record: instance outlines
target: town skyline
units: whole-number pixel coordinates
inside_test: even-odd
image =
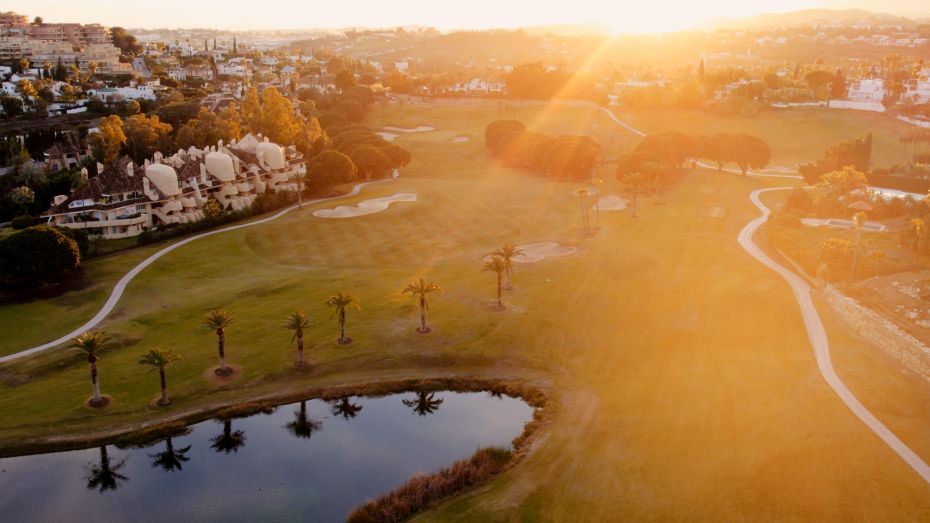
[[[521,5],[501,6],[488,0],[478,0],[467,7],[424,3],[417,0],[403,0],[389,4],[353,2],[351,7],[323,12],[310,11],[291,0],[269,0],[262,11],[225,10],[215,1],[199,2],[195,5],[177,0],[162,2],[157,13],[114,9],[108,1],[97,0],[71,5],[62,5],[49,0],[16,0],[7,4],[7,9],[43,18],[46,22],[100,23],[105,25],[144,29],[182,29],[205,28],[234,31],[369,28],[408,26],[434,27],[441,30],[479,30],[545,26],[589,26],[602,28],[613,34],[634,34],[672,32],[705,28],[722,19],[734,19],[815,9],[863,9],[873,13],[915,18],[930,18],[930,8],[919,0],[891,0],[876,8],[874,3],[863,0],[765,0],[751,3],[723,0],[681,5],[673,0],[659,0],[630,14],[622,4],[607,11],[595,0],[580,0],[569,14],[554,5],[534,5],[532,11]]]

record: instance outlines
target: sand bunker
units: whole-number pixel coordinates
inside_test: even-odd
[[[537,242],[518,245],[515,247],[523,251],[526,255],[513,258],[514,263],[532,263],[540,261],[548,257],[562,257],[571,255],[577,253],[577,248],[572,246],[564,246],[554,242]]]
[[[465,136],[458,136],[451,139],[452,144],[453,143],[462,143],[470,141],[469,137]]]
[[[591,209],[602,211],[619,211],[627,209],[629,202],[629,200],[614,195],[610,195],[599,199],[597,205]]]
[[[379,136],[385,140],[386,141],[393,141],[400,136],[399,134],[395,133],[380,131],[382,132],[376,132],[375,134]]]
[[[413,193],[400,193],[390,196],[363,201],[355,206],[339,206],[334,209],[321,209],[313,212],[314,216],[322,218],[349,218],[382,212],[388,208],[391,203],[400,201],[407,202],[417,201],[417,195]]]
[[[431,126],[419,126],[415,128],[405,128],[388,126],[383,128],[384,131],[398,132],[405,133],[427,132],[435,130],[435,128]]]

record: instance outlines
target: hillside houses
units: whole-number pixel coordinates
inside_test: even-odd
[[[44,214],[53,225],[81,229],[108,239],[136,236],[145,230],[160,226],[195,222],[204,218],[204,207],[209,199],[215,200],[223,210],[240,210],[248,208],[259,194],[274,190],[297,191],[298,185],[290,180],[293,174],[306,171],[306,161],[292,146],[286,149],[259,136],[248,134],[239,141],[227,145],[222,142],[202,150],[192,147],[165,158],[160,152],[142,165],[136,165],[127,157],[123,157],[87,182],[85,186],[69,195],[56,195],[53,206]]]

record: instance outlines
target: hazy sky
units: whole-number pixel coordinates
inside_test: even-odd
[[[91,22],[128,27],[205,27],[227,29],[254,29],[363,26],[380,27],[403,25],[428,25],[443,29],[505,27],[557,24],[590,23],[606,26],[617,32],[644,32],[687,29],[711,18],[741,16],[819,7],[845,8],[854,7],[911,16],[930,16],[930,0],[649,0],[641,1],[619,0],[519,1],[507,0],[341,0],[334,1],[290,0],[261,0],[246,2],[227,0],[81,0],[65,2],[61,0],[5,0],[0,8],[13,10],[32,17],[41,16],[48,22]]]

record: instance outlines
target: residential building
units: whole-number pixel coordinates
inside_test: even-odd
[[[204,218],[204,204],[212,198],[225,210],[241,210],[249,207],[257,196],[270,190],[297,191],[298,185],[290,179],[296,172],[306,172],[306,160],[292,145],[286,149],[259,136],[249,134],[238,141],[225,145],[222,141],[203,150],[192,147],[165,158],[160,152],[142,165],[136,165],[127,157],[123,157],[71,194],[55,196],[52,207],[44,214],[53,225],[79,229],[111,239],[135,236],[147,229],[166,225],[195,222]]]

